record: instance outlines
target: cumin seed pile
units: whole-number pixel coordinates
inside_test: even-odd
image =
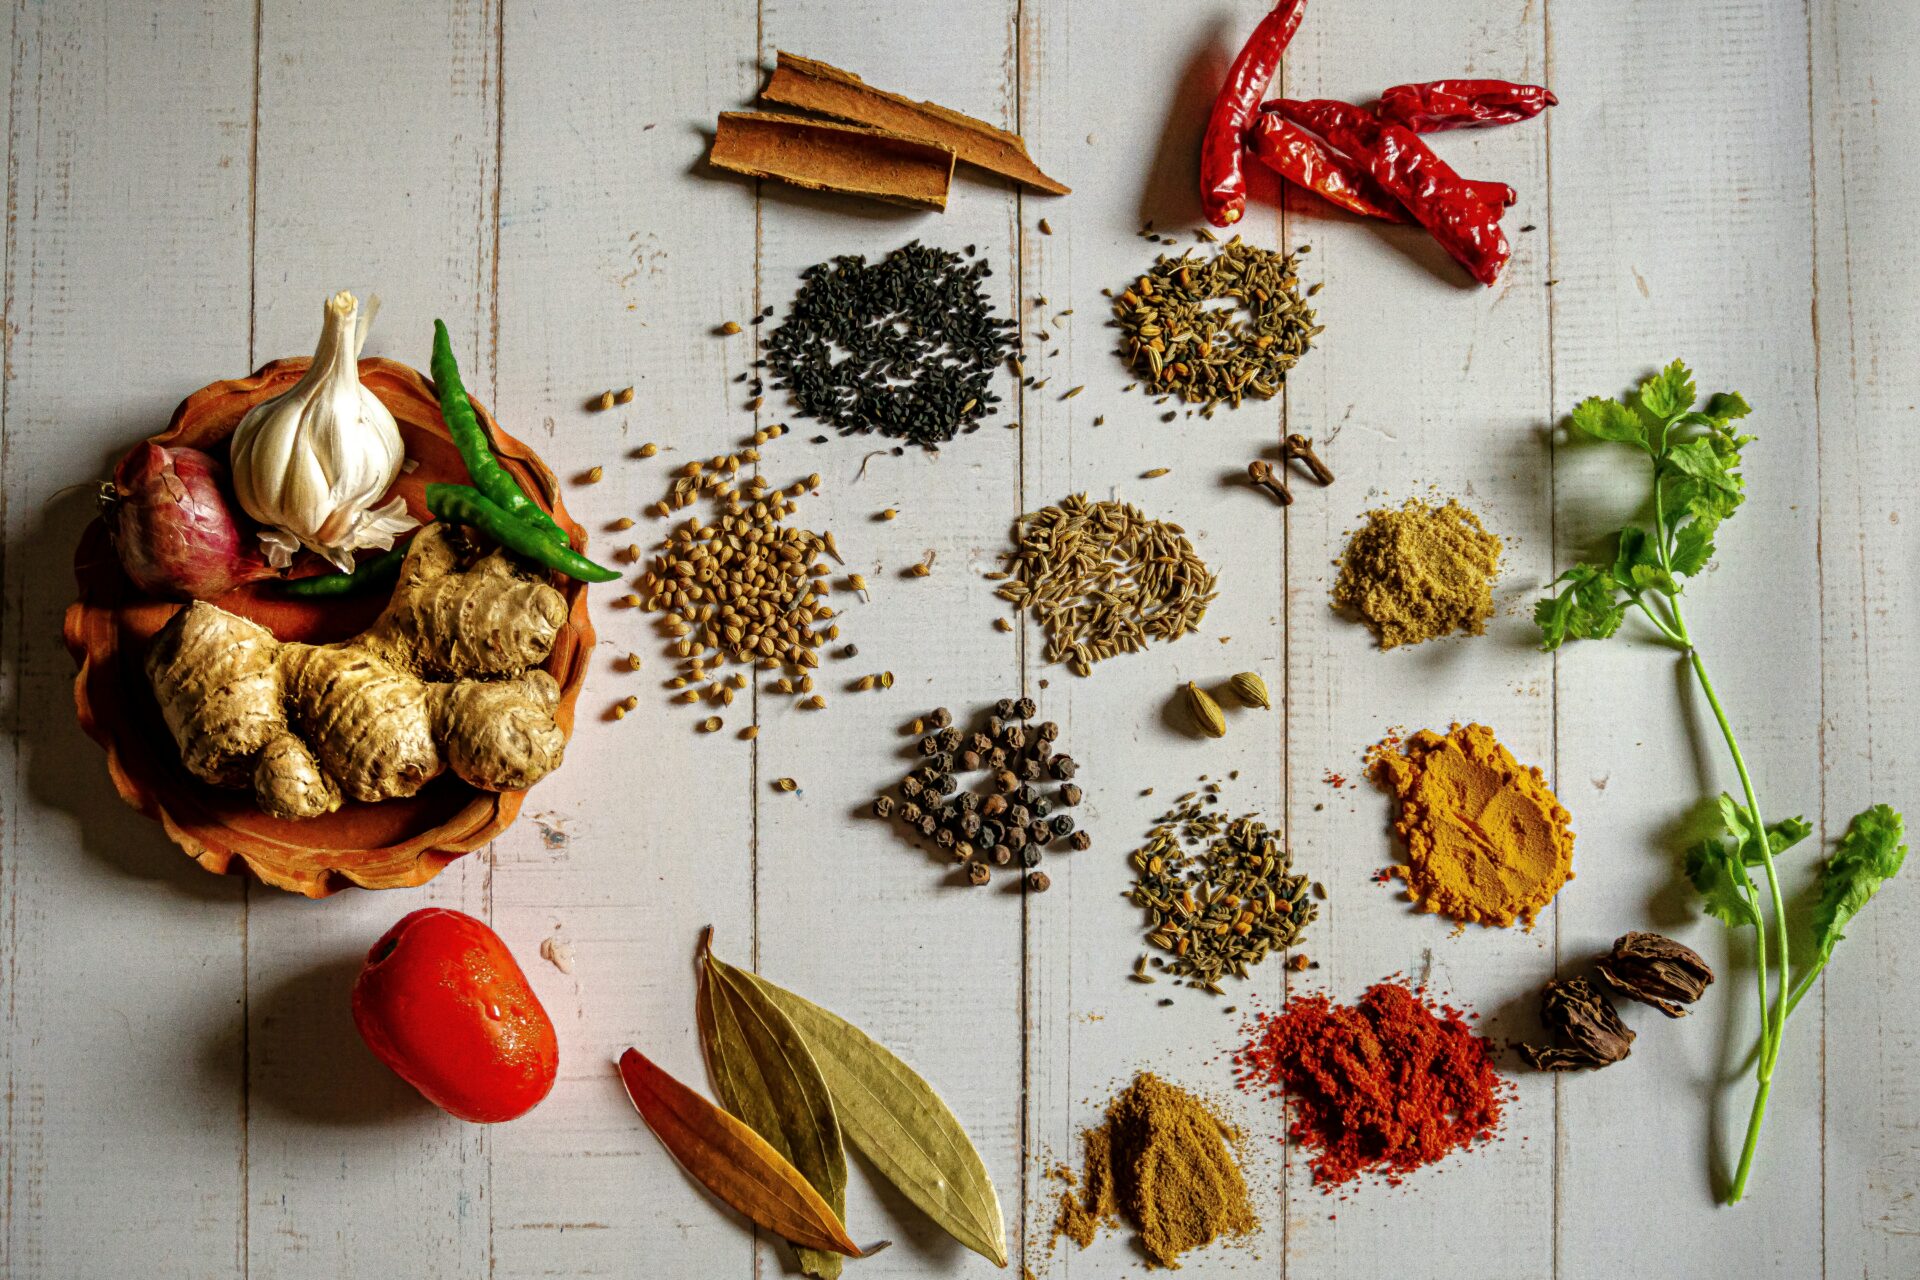
[[[1077,675],[1089,675],[1093,664],[1112,656],[1142,649],[1149,638],[1171,641],[1197,629],[1217,591],[1217,578],[1198,556],[1179,524],[1148,519],[1136,506],[1116,501],[1091,501],[1077,493],[1059,503],[1019,517],[1015,530],[1016,548],[1006,556],[1008,568],[997,594],[1035,615],[1048,637],[1046,660],[1066,663]]]

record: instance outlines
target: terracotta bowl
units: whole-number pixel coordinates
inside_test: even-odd
[[[214,788],[186,773],[141,667],[149,640],[180,605],[144,597],[121,571],[102,523],[95,520],[82,535],[74,563],[80,598],[65,613],[64,639],[78,666],[74,696],[81,727],[106,749],[110,776],[124,801],[160,823],[171,838],[210,872],[235,874],[245,867],[267,884],[317,899],[352,884],[368,888],[412,887],[429,881],[449,863],[501,834],[518,814],[525,793],[485,793],[446,773],[413,797],[371,804],[349,802],[336,813],[304,821],[274,819],[255,809],[249,792]],[[466,482],[465,467],[447,433],[432,386],[420,373],[384,358],[360,361],[360,377],[394,414],[414,468],[397,482],[414,516],[425,520],[424,487],[431,481]],[[248,409],[291,388],[310,362],[302,358],[273,361],[248,378],[214,383],[186,398],[154,443],[195,447],[225,459],[228,438]],[[214,603],[266,626],[282,639],[329,643],[361,632],[384,606],[385,594],[320,604],[282,598],[271,581],[236,589]],[[577,699],[595,641],[584,583],[556,575],[552,581],[569,601],[569,616],[544,667],[561,685],[558,725],[570,736]],[[576,546],[585,546],[585,531],[565,513],[553,474],[528,446],[501,432],[483,406],[474,405],[506,469],[556,518]]]

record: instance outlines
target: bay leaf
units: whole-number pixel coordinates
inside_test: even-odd
[[[696,1011],[704,1051],[718,1101],[792,1163],[836,1213],[844,1217],[846,1171],[844,1150],[831,1096],[808,1047],[788,1017],[755,986],[717,962],[705,947]],[[841,1255],[809,1248],[792,1241],[801,1271],[817,1280],[836,1280],[843,1268]]]
[[[855,1257],[864,1255],[848,1236],[839,1216],[793,1166],[743,1122],[693,1091],[631,1047],[618,1060],[623,1083],[638,1112],[682,1168],[715,1195],[754,1223],[796,1244]]]
[[[1000,1205],[981,1157],[951,1110],[929,1084],[898,1057],[854,1025],[827,1010],[756,975],[715,962],[757,986],[789,1018],[805,1040],[831,1092],[843,1134],[889,1182],[954,1239],[1002,1267],[1007,1266],[1004,1223]]]

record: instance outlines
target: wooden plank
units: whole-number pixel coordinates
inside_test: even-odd
[[[1158,817],[1207,777],[1223,784],[1222,813],[1258,813],[1276,830],[1286,825],[1284,524],[1271,499],[1243,484],[1245,461],[1278,444],[1286,419],[1281,401],[1251,402],[1205,421],[1125,387],[1137,378],[1115,355],[1106,289],[1121,292],[1164,251],[1176,255],[1195,242],[1198,213],[1192,166],[1201,123],[1246,10],[1234,17],[1204,6],[1164,10],[1149,41],[1097,3],[1077,3],[1023,11],[1022,124],[1038,161],[1076,190],[1062,202],[1026,201],[1023,213],[1024,294],[1049,299],[1028,315],[1029,365],[1048,385],[1025,396],[1023,507],[1032,510],[1077,493],[1134,503],[1149,517],[1179,523],[1219,579],[1219,596],[1198,633],[1102,662],[1084,679],[1044,660],[1044,633],[1025,629],[1026,680],[1084,768],[1092,849],[1055,860],[1055,889],[1028,908],[1027,1264],[1054,1277],[1112,1276],[1142,1256],[1129,1231],[1106,1232],[1086,1251],[1053,1237],[1062,1185],[1045,1174],[1058,1162],[1082,1168],[1081,1132],[1100,1121],[1106,1102],[1141,1070],[1216,1100],[1248,1136],[1246,1172],[1264,1228],[1242,1246],[1186,1254],[1183,1273],[1222,1274],[1257,1257],[1264,1272],[1285,1265],[1278,1114],[1233,1092],[1224,1056],[1248,1010],[1284,999],[1284,970],[1277,956],[1217,997],[1172,983],[1136,984],[1129,977],[1146,946],[1141,912],[1123,897],[1133,881],[1128,856]],[[1277,701],[1271,713],[1238,708],[1227,698],[1228,735],[1218,742],[1195,733],[1180,697],[1186,680],[1214,689],[1237,670],[1264,673]],[[1083,85],[1093,67],[1125,68],[1128,81],[1151,87],[1144,111],[1118,111]],[[1282,243],[1281,217],[1265,185],[1244,231],[1255,244]],[[1151,244],[1137,234],[1148,218],[1176,244]]]
[[[250,79],[249,41],[250,4],[201,3],[161,24],[123,4],[20,6],[9,15],[5,415],[1,424],[6,548],[0,628],[7,720],[0,801],[0,1124],[0,1274],[27,1280],[91,1273],[203,1278],[236,1270],[243,1250],[242,887],[206,875],[112,793],[101,753],[73,722],[72,666],[59,641],[60,614],[72,597],[71,549],[93,511],[89,492],[125,448],[160,427],[179,397],[244,362]]]
[[[1820,549],[1822,834],[1829,841],[1843,833],[1850,816],[1875,801],[1914,811],[1920,768],[1902,740],[1920,712],[1920,686],[1903,656],[1914,652],[1920,584],[1912,495],[1920,475],[1907,438],[1917,397],[1914,358],[1920,339],[1888,263],[1903,251],[1917,182],[1904,161],[1906,139],[1920,120],[1920,92],[1898,71],[1920,33],[1920,13],[1897,3],[1824,3],[1813,6],[1812,39],[1817,402]],[[1894,1277],[1920,1273],[1920,1149],[1912,1130],[1920,1102],[1908,1064],[1920,1039],[1920,1013],[1904,981],[1906,946],[1920,920],[1913,884],[1895,882],[1849,928],[1817,995],[1825,1026],[1825,1268],[1830,1276]]]
[[[1002,424],[1016,419],[1010,374],[995,380],[1006,404],[983,427],[930,455],[882,437],[843,437],[802,417],[771,387],[759,421],[790,423],[791,433],[763,450],[762,473],[781,483],[818,471],[821,495],[799,500],[807,527],[833,530],[849,565],[870,582],[871,604],[841,590],[832,595],[857,658],[826,658],[815,678],[829,705],[822,711],[802,711],[778,694],[763,691],[757,703],[757,953],[763,973],[856,1022],[905,1058],[943,1093],[986,1159],[1015,1246],[1021,1172],[1021,901],[1012,875],[983,890],[963,884],[955,867],[911,846],[868,812],[872,798],[907,769],[914,740],[902,735],[905,722],[944,704],[957,716],[1018,691],[1016,638],[992,629],[997,610],[985,572],[1018,506],[1018,436]],[[759,56],[769,66],[777,49],[830,62],[873,83],[1011,128],[1015,125],[1014,5],[1004,0],[967,0],[942,7],[938,19],[878,0],[809,2],[765,8]],[[804,267],[835,255],[857,253],[876,260],[913,238],[957,252],[970,245],[993,266],[988,289],[1002,315],[1014,314],[1017,201],[1010,184],[962,165],[944,215],[920,215],[760,184],[760,303],[784,317]],[[853,1157],[846,1219],[856,1239],[893,1237],[896,1247],[857,1268],[874,1277],[964,1274],[985,1265],[932,1227]],[[854,692],[857,676],[891,670],[897,678],[891,691]],[[936,557],[929,577],[907,578],[904,570],[927,553]],[[792,795],[770,790],[781,775],[802,784]],[[886,507],[900,513],[889,523],[874,519]]]
[[[731,735],[696,735],[692,709],[668,702],[672,665],[653,619],[612,603],[630,587],[618,582],[594,590],[600,644],[565,767],[530,796],[525,819],[496,843],[493,897],[497,926],[520,956],[561,1033],[562,1079],[536,1114],[493,1134],[493,1276],[747,1276],[753,1268],[752,1231],[682,1174],[625,1100],[612,1062],[633,1044],[694,1087],[709,1092],[694,1028],[694,946],[701,927],[714,924],[727,955],[746,960],[752,940],[752,753]],[[568,500],[604,561],[630,543],[649,553],[667,526],[641,513],[664,495],[671,468],[731,445],[749,342],[712,334],[722,319],[746,320],[753,310],[755,217],[750,184],[687,178],[705,150],[692,130],[752,92],[756,7],[748,0],[659,9],[637,23],[617,4],[506,8],[497,339],[480,327],[479,343],[497,346],[502,419],[537,442],[568,483]],[[591,414],[582,405],[604,388],[637,387],[630,406]],[[547,935],[573,948],[570,976],[535,955]],[[598,464],[606,479],[588,488],[572,479]],[[612,704],[632,694],[632,713],[613,721]],[[650,461],[632,456],[647,441],[662,451]],[[641,673],[623,670],[628,652],[642,656]],[[609,527],[624,515],[640,522],[625,532]]]
[[[253,289],[255,361],[312,351],[321,300],[342,287],[383,297],[367,349],[424,368],[436,314],[460,332],[468,379],[483,393],[493,379],[471,338],[478,317],[490,317],[495,195],[498,7],[457,0],[403,9],[358,0],[324,7],[275,2],[261,6]],[[468,1277],[485,1272],[491,1255],[490,1131],[445,1117],[372,1059],[351,1028],[347,994],[366,949],[403,913],[429,904],[488,914],[488,867],[479,855],[457,862],[427,889],[409,894],[348,893],[317,905],[254,888],[247,924],[249,1058],[248,1267],[254,1277],[366,1275],[396,1267],[418,1276]]]
[[[1820,813],[1819,687],[1797,675],[1817,669],[1821,643],[1816,555],[1818,499],[1811,347],[1806,25],[1800,12],[1728,1],[1692,7],[1688,43],[1742,69],[1743,92],[1729,97],[1707,87],[1651,12],[1554,10],[1549,56],[1562,106],[1553,113],[1554,411],[1562,413],[1587,394],[1616,394],[1677,355],[1692,364],[1705,391],[1736,388],[1754,405],[1745,508],[1720,536],[1718,562],[1687,591],[1686,612],[1736,724],[1768,817]],[[1629,1063],[1560,1085],[1558,1267],[1563,1278],[1613,1274],[1621,1222],[1643,1223],[1637,1248],[1675,1273],[1818,1275],[1823,1227],[1820,1201],[1808,1188],[1822,1166],[1819,1008],[1799,1012],[1777,1078],[1757,1171],[1746,1202],[1731,1215],[1716,1204],[1745,1127],[1752,1081],[1715,1087],[1755,1030],[1753,980],[1745,943],[1699,915],[1678,868],[1696,800],[1736,783],[1710,718],[1675,659],[1631,624],[1612,642],[1571,646],[1558,657],[1559,775],[1591,855],[1560,909],[1562,967],[1575,969],[1628,929],[1650,924],[1701,948],[1722,977],[1699,1015],[1675,1024],[1636,1007],[1624,1014],[1642,1033]],[[1617,452],[1562,444],[1555,452],[1556,564],[1573,561],[1642,501],[1644,478]],[[1814,857],[1796,850],[1786,889],[1798,892]]]
[[[1405,975],[1479,1014],[1479,1029],[1498,1040],[1528,1029],[1527,1000],[1551,967],[1557,919],[1544,913],[1532,931],[1453,927],[1373,877],[1405,854],[1388,833],[1393,805],[1365,781],[1364,751],[1391,731],[1446,730],[1453,722],[1487,724],[1520,761],[1553,771],[1551,661],[1530,650],[1529,596],[1550,571],[1552,509],[1541,422],[1551,404],[1547,340],[1547,128],[1538,122],[1506,129],[1448,133],[1431,142],[1462,174],[1508,181],[1520,199],[1504,220],[1515,258],[1496,288],[1479,288],[1420,231],[1361,222],[1293,191],[1289,243],[1312,243],[1307,274],[1328,283],[1316,300],[1327,333],[1290,383],[1289,426],[1322,442],[1338,481],[1324,492],[1304,485],[1287,518],[1290,815],[1296,848],[1326,881],[1331,901],[1309,949],[1320,965],[1290,986],[1351,1001],[1388,975]],[[1428,1276],[1548,1275],[1555,1190],[1549,1173],[1555,1122],[1551,1083],[1502,1062],[1518,1090],[1507,1106],[1502,1140],[1415,1173],[1397,1190],[1375,1184],[1324,1196],[1301,1152],[1289,1152],[1286,1251],[1290,1270],[1360,1278],[1404,1268],[1404,1240],[1425,1239],[1419,1267]],[[1362,625],[1330,608],[1336,561],[1368,509],[1456,497],[1506,542],[1488,633],[1381,652]],[[1546,76],[1541,15],[1520,0],[1483,0],[1465,7],[1391,3],[1359,27],[1310,10],[1286,70],[1289,95],[1367,101],[1383,87],[1456,70],[1536,82]],[[1497,1207],[1504,1245],[1497,1250],[1446,1229]],[[1575,803],[1576,870],[1603,856]]]

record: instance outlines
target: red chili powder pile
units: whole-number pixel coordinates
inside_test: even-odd
[[[1234,1056],[1239,1087],[1290,1098],[1289,1138],[1310,1153],[1315,1183],[1328,1191],[1363,1174],[1377,1174],[1397,1186],[1403,1175],[1491,1135],[1500,1124],[1507,1087],[1491,1066],[1489,1043],[1475,1033],[1459,1010],[1428,1001],[1423,991],[1392,980],[1373,985],[1354,1006],[1335,1005],[1325,994],[1294,997],[1283,1012],[1258,1016],[1250,1041]]]

